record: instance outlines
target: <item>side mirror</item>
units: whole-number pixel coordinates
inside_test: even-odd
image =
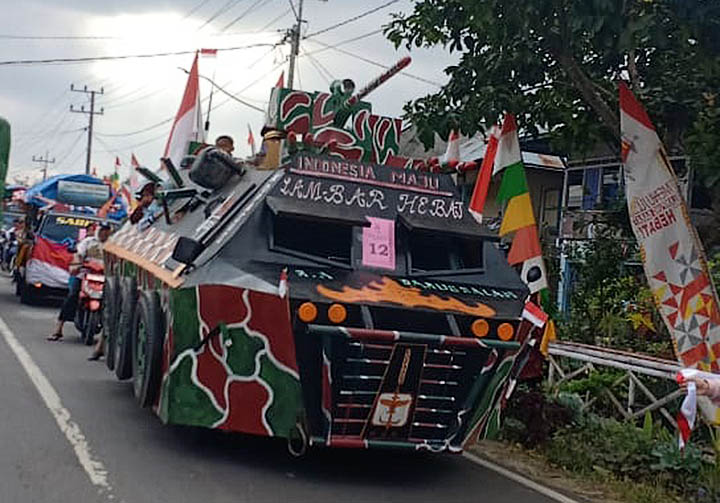
[[[188,265],[192,264],[197,257],[204,251],[205,247],[203,244],[193,239],[186,237],[180,237],[172,253],[172,258],[176,261]]]

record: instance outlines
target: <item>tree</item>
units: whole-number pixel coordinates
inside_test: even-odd
[[[451,128],[459,128],[465,135],[485,130],[507,111],[515,113],[522,129],[530,134],[548,131],[555,146],[566,153],[583,154],[602,140],[619,151],[619,126],[616,81],[626,79],[647,107],[669,151],[702,154],[703,159],[720,160],[720,3],[716,0],[418,0],[410,15],[396,14],[385,35],[398,46],[443,46],[462,55],[458,64],[445,69],[451,79],[439,92],[408,103],[404,109],[419,131],[421,140],[430,147],[434,131],[445,137]],[[700,174],[710,180],[718,166],[715,162]]]

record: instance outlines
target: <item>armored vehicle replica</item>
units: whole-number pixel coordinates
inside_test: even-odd
[[[424,162],[398,157],[400,120],[372,114],[370,104],[355,97],[351,81],[337,82],[328,93],[274,88],[264,134],[264,160],[232,175],[221,188],[211,190],[191,182],[188,167],[172,172],[173,188],[159,192],[158,218],[149,226],[127,224],[106,243],[106,309],[107,362],[119,379],[131,379],[139,405],[151,407],[163,422],[286,438],[292,452],[300,453],[309,445],[362,448],[389,447],[452,452],[497,430],[502,408],[528,355],[530,326],[520,318],[528,291],[497,246],[497,236],[471,218],[451,174],[428,171]]]

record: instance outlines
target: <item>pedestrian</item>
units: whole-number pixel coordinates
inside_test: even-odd
[[[111,233],[111,226],[106,222],[102,222],[97,228],[95,233],[85,238],[77,245],[76,252],[70,265],[70,278],[68,283],[69,289],[68,293],[62,304],[54,332],[46,339],[50,341],[58,341],[63,338],[63,327],[65,322],[74,320],[77,307],[81,281],[77,276],[84,261],[87,259],[103,260],[103,245],[107,240]]]

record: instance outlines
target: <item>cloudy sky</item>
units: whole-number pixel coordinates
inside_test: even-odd
[[[287,65],[289,44],[276,45],[295,20],[288,0],[0,0],[13,6],[3,8],[3,22],[0,31],[0,115],[10,120],[13,130],[13,142],[8,182],[18,176],[38,179],[42,175],[32,156],[45,156],[46,150],[57,161],[50,166],[50,173],[84,173],[88,115],[70,112],[70,105],[88,110],[89,95],[69,90],[71,86],[105,91],[97,97],[97,107],[104,107],[104,115],[96,116],[92,164],[101,175],[112,172],[116,155],[127,168],[131,152],[144,164],[153,167],[162,152],[188,76],[180,68],[190,69],[193,54],[143,59],[132,58],[67,64],[4,64],[11,61],[181,52],[204,48],[256,47],[219,52],[218,58],[200,60],[200,73],[210,77],[232,94],[264,110],[271,88]],[[409,53],[403,49],[397,50],[379,33],[371,34],[390,21],[390,13],[412,10],[412,0],[400,0],[369,15],[314,36],[318,32],[388,3],[388,0],[305,0],[303,18],[307,20],[294,88],[325,91],[333,78],[352,78],[359,87],[384,70],[379,65],[388,66]],[[400,115],[404,102],[434,91],[447,80],[443,70],[453,59],[441,49],[412,51],[413,62],[405,74],[398,76],[369,96],[376,112],[386,115]],[[236,155],[250,152],[246,142],[248,123],[258,138],[264,115],[215,91],[209,137],[228,133],[236,138]],[[211,87],[202,81],[201,91],[206,111]]]

